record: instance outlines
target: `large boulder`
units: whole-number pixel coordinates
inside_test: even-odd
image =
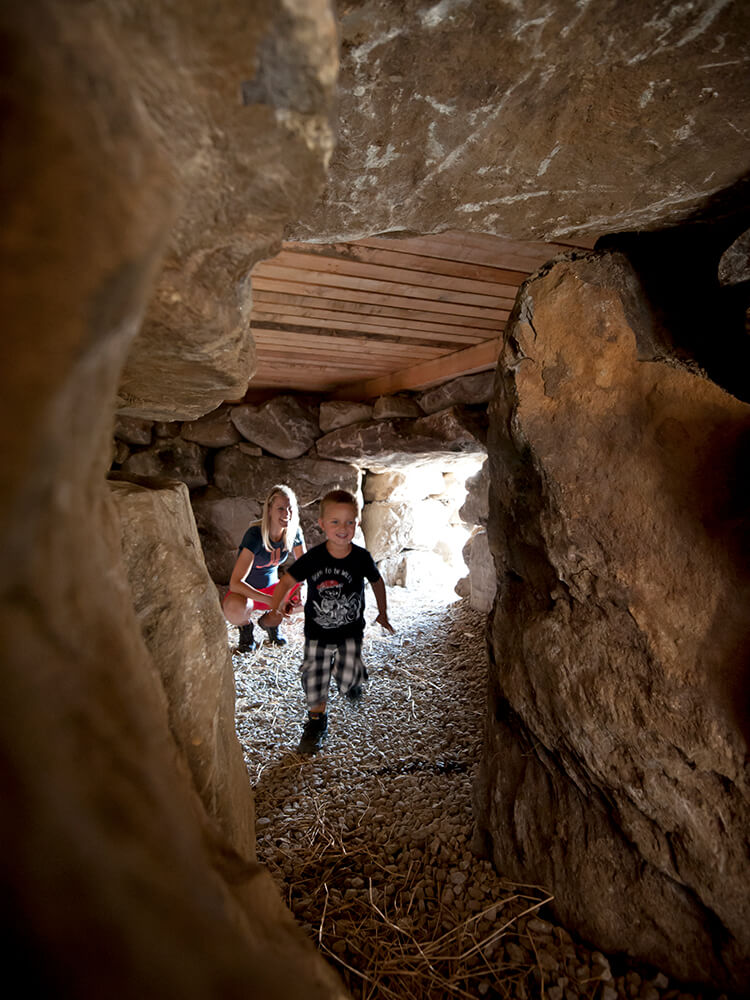
[[[424,413],[429,414],[460,404],[485,404],[491,399],[494,382],[494,369],[477,374],[464,376],[449,381],[425,391],[418,396],[418,403]]]
[[[4,382],[0,402],[3,460],[0,488],[0,537],[3,724],[0,733],[4,804],[0,816],[0,876],[5,896],[3,976],[28,996],[125,999],[166,996],[192,1000],[290,997],[300,990],[319,1000],[344,996],[337,977],[294,926],[267,873],[238,849],[248,830],[238,823],[231,843],[218,820],[223,808],[207,809],[171,729],[167,695],[138,622],[122,554],[119,520],[104,477],[111,457],[115,395],[120,371],[152,290],[179,189],[156,122],[146,116],[137,92],[139,70],[125,36],[112,29],[111,11],[157,32],[166,4],[66,4],[40,0],[0,5],[0,31],[4,52],[2,190],[7,193],[0,236],[0,292],[4,313]],[[153,103],[158,111],[161,76],[179,79],[164,53],[174,53],[167,15],[161,44],[148,50]],[[210,25],[195,5],[183,23],[200,48],[210,36]],[[163,123],[182,102],[165,94]],[[199,144],[186,141],[185,153],[200,168]],[[246,8],[236,4],[237,37],[248,18]],[[253,146],[263,148],[262,132],[255,130]],[[169,631],[171,615],[158,624]]]
[[[256,444],[274,456],[287,459],[298,458],[310,449],[320,432],[317,416],[313,409],[292,396],[280,395],[259,406],[245,404],[234,407],[231,412],[232,423],[245,439]]]
[[[195,421],[184,421],[179,428],[179,434],[186,441],[193,442],[203,447],[215,449],[227,447],[240,442],[243,438],[232,421],[232,408],[227,405],[223,405]]]
[[[229,844],[242,855],[254,859],[255,853],[252,793],[234,725],[234,679],[226,625],[219,606],[216,588],[207,572],[187,489],[183,483],[145,480],[142,484],[119,479],[109,482],[119,519],[124,562],[136,617],[165,692],[170,730],[188,766],[194,785],[210,816],[215,820]]]
[[[499,869],[518,881],[535,880],[551,887],[556,912],[566,925],[608,952],[624,951],[677,976],[743,992],[750,988],[750,861],[747,848],[750,807],[742,719],[735,714],[746,695],[750,577],[745,476],[750,409],[695,371],[653,349],[655,319],[624,256],[592,254],[589,259],[561,261],[526,283],[507,333],[496,397],[491,406],[489,540],[498,570],[498,596],[490,619],[491,695],[482,770],[476,793],[479,820]]]
[[[482,454],[486,449],[486,421],[484,416],[460,407],[455,407],[436,414],[411,420],[407,419],[380,420],[335,430],[318,439],[316,449],[320,457],[354,463],[376,472],[385,472],[391,469],[401,469],[417,462],[440,458],[446,466],[454,459],[467,454]]]
[[[600,233],[643,229],[686,219],[749,171],[750,157],[746,138],[750,124],[750,99],[742,67],[750,54],[750,12],[743,0],[681,4],[643,0],[556,1],[423,3],[412,0],[368,0],[355,4],[339,2],[342,48],[338,141],[323,198],[292,228],[296,239],[334,242],[379,233],[434,233],[449,229],[523,239],[579,239]]]
[[[178,206],[157,286],[142,328],[131,348],[120,384],[119,401],[122,413],[166,419],[195,419],[227,399],[242,399],[255,367],[255,350],[249,327],[251,269],[256,262],[277,252],[286,219],[298,217],[311,203],[322,184],[333,141],[331,114],[338,59],[336,26],[328,0],[247,6],[234,0],[217,6],[189,0],[176,6],[161,0],[104,4],[96,13],[104,36],[115,40],[127,70],[128,84],[171,169]]]
[[[262,501],[240,496],[227,496],[212,485],[203,490],[198,491],[191,496],[191,502],[208,572],[216,584],[227,585],[239,553],[239,544],[250,523],[259,519],[262,513]]]
[[[361,487],[361,474],[358,468],[343,462],[329,461],[308,457],[288,461],[264,456],[258,457],[244,453],[242,444],[219,451],[216,455],[214,465],[214,483],[225,495],[250,497],[263,502],[273,486],[280,483],[288,485],[294,492],[301,508],[317,503],[328,491],[337,488],[346,489],[359,498]]]
[[[161,438],[150,448],[134,452],[122,462],[122,471],[128,474],[153,478],[178,479],[186,484],[190,490],[208,485],[208,475],[206,467],[206,450],[194,443],[177,438]]]

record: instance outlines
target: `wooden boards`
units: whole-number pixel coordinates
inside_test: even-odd
[[[495,365],[504,329],[519,288],[527,276],[552,257],[573,247],[564,244],[522,243],[480,234],[452,232],[401,239],[375,237],[341,244],[303,244],[287,242],[275,258],[257,264],[251,275],[253,303],[250,326],[256,340],[257,370],[249,389],[275,388],[311,392],[335,393],[339,398],[362,399],[407,389],[416,389]]]

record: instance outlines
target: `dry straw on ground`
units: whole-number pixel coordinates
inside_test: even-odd
[[[264,643],[255,653],[234,656],[237,691],[237,724],[256,798],[258,856],[273,874],[291,910],[323,953],[337,967],[353,996],[370,1000],[439,1000],[446,997],[528,998],[610,1000],[692,1000],[659,974],[616,962],[575,942],[568,932],[539,915],[551,898],[544,887],[510,883],[472,852],[471,784],[480,754],[486,679],[484,618],[462,601],[451,602],[391,589],[391,619],[398,632],[389,638],[377,627],[367,627],[364,652],[371,676],[363,702],[355,707],[334,693],[329,704],[329,734],[321,754],[307,760],[294,753],[305,716],[299,673],[303,639],[301,620],[286,628],[290,644],[282,649]]]

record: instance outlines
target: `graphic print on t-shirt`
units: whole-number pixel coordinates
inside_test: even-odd
[[[342,584],[339,580],[327,578],[315,583],[315,588],[318,599],[312,601],[314,621],[322,628],[334,629],[356,621],[360,614],[360,596],[356,593],[345,594]]]

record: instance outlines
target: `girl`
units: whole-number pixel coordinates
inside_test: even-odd
[[[231,624],[239,626],[240,636],[238,652],[253,651],[259,645],[253,638],[252,610],[262,608],[266,610],[258,622],[275,645],[285,645],[287,640],[279,633],[278,627],[283,618],[282,614],[270,611],[270,597],[278,581],[278,569],[291,552],[298,559],[305,551],[305,545],[299,526],[298,503],[292,490],[283,485],[276,485],[271,490],[264,504],[261,520],[252,524],[244,534],[223,605],[224,616]],[[286,613],[302,605],[298,589],[287,598]]]

